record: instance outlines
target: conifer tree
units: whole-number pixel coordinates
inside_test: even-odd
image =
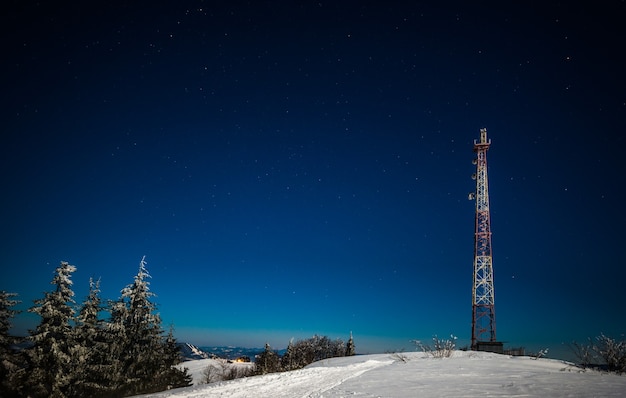
[[[160,317],[154,313],[156,309],[154,304],[149,299],[155,295],[149,290],[148,274],[144,255],[140,263],[139,270],[132,284],[128,285],[122,290],[120,299],[113,309],[114,319],[112,319],[113,329],[118,334],[113,336],[117,339],[120,346],[115,349],[120,361],[119,368],[122,384],[118,386],[118,390],[124,395],[138,394],[147,391],[149,384],[158,371],[158,358],[154,357],[158,351],[162,331],[160,325]]]
[[[8,397],[16,395],[13,382],[14,377],[19,368],[17,357],[14,353],[12,347],[19,339],[10,335],[10,330],[12,326],[11,320],[19,311],[11,309],[21,301],[12,299],[18,295],[15,293],[9,293],[4,290],[0,292],[0,397]]]
[[[181,352],[173,333],[173,326],[171,326],[163,345],[163,352],[161,364],[161,375],[157,378],[160,382],[160,390],[164,390],[181,387],[191,386],[193,383],[193,378],[188,372],[188,368],[183,368],[182,370],[174,366],[179,364],[181,361]]]
[[[296,349],[294,345],[293,337],[289,342],[285,353],[281,359],[281,365],[283,370],[286,371],[294,370],[299,368],[297,364]]]
[[[280,359],[277,353],[273,351],[268,343],[266,343],[264,351],[259,355],[255,362],[255,373],[261,375],[278,372],[280,371]]]
[[[179,374],[171,368],[181,360],[174,352],[175,341],[172,334],[169,343],[164,339],[160,316],[156,312],[156,306],[150,299],[155,296],[149,289],[148,273],[144,256],[141,260],[138,273],[134,278],[134,282],[123,289],[120,300],[112,304],[111,311],[111,324],[109,330],[115,361],[113,365],[114,382],[119,395],[130,395],[160,391],[171,385],[169,377],[176,379],[177,386],[185,381],[186,371]]]
[[[42,318],[35,330],[30,332],[30,339],[33,344],[26,352],[28,364],[28,376],[25,381],[24,389],[29,397],[65,397],[69,393],[72,374],[71,348],[74,344],[72,327],[71,322],[75,314],[71,275],[77,268],[67,262],[62,262],[56,270],[51,284],[55,285],[55,291],[45,293],[42,299],[35,300],[35,305],[28,311],[37,314]]]
[[[98,316],[103,309],[100,296],[100,283],[90,278],[89,283],[89,293],[82,305],[76,320],[75,335],[75,344],[72,350],[73,365],[76,370],[73,381],[72,396],[82,397],[86,396],[95,397],[108,395],[112,389],[107,381],[111,370],[111,359],[109,345],[105,333],[105,322]]]
[[[346,351],[345,355],[347,356],[351,356],[355,355],[355,347],[352,332],[350,332],[350,337],[347,343],[346,347]]]
[[[126,363],[129,359],[126,353],[126,348],[128,344],[128,340],[125,325],[128,314],[128,309],[123,299],[119,298],[117,301],[109,300],[107,306],[107,310],[110,314],[110,318],[106,325],[104,332],[104,340],[108,345],[108,351],[109,357],[108,362],[109,372],[105,374],[102,383],[106,385],[119,396],[124,386],[132,381],[125,372]]]

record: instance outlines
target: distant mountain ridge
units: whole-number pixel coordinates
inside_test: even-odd
[[[251,361],[255,361],[255,356],[263,352],[265,348],[249,348],[245,347],[225,346],[204,346],[200,348],[205,352],[207,352],[217,357],[227,359],[234,360],[241,357],[249,357]]]

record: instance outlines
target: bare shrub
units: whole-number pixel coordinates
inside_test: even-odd
[[[392,353],[391,356],[392,359],[398,362],[402,362],[405,363],[409,361],[408,357],[404,354],[400,352],[395,352],[397,353]]]
[[[254,372],[254,366],[251,364],[245,364],[245,365],[233,363],[226,360],[218,360],[219,362],[212,363],[203,369],[201,382],[207,384],[220,381],[224,381],[251,376]]]
[[[221,373],[219,368],[214,364],[209,364],[208,366],[203,369],[201,382],[207,384],[209,384],[221,380]]]
[[[227,380],[232,380],[240,378],[247,377],[252,375],[254,371],[253,367],[245,365],[243,366],[236,364],[228,363],[230,364],[223,365],[222,374],[222,380],[226,381]]]
[[[607,370],[619,373],[623,373],[626,372],[626,341],[618,341],[602,334],[596,338],[596,343],[593,347],[593,349],[604,361],[607,367]]]
[[[224,367],[222,375],[223,380],[233,380],[238,378],[239,376],[238,367],[234,366],[229,366],[231,367]]]
[[[418,340],[411,341],[417,346],[417,348],[426,353],[434,358],[447,358],[451,356],[454,351],[456,347],[456,343],[457,337],[453,335],[450,336],[450,339],[441,339],[435,334],[432,339],[433,345],[429,345],[425,344]]]
[[[592,344],[583,344],[576,342],[572,342],[568,346],[574,355],[577,361],[578,365],[584,368],[587,368],[593,365],[597,360]]]
[[[608,337],[602,333],[594,339],[596,340],[589,339],[589,344],[580,344],[576,342],[571,343],[569,347],[578,361],[579,365],[585,368],[592,367],[597,367],[604,368],[608,371],[621,374],[626,372],[626,341],[621,341]]]

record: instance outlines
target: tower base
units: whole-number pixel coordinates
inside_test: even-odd
[[[494,353],[503,354],[504,353],[503,346],[503,342],[482,342],[478,341],[480,342],[476,342],[476,345],[474,349],[476,351],[492,352]]]

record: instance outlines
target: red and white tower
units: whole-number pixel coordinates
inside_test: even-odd
[[[491,143],[487,138],[487,131],[483,127],[480,131],[480,142],[474,141],[473,151],[477,154],[473,162],[476,166],[476,172],[472,177],[476,182],[476,192],[470,194],[469,199],[476,199],[475,216],[474,257],[474,266],[472,296],[472,323],[471,350],[502,352],[502,343],[496,342],[496,331],[494,297],[493,269],[492,260],[492,236],[490,224],[489,198],[488,189],[487,163],[486,154]]]

